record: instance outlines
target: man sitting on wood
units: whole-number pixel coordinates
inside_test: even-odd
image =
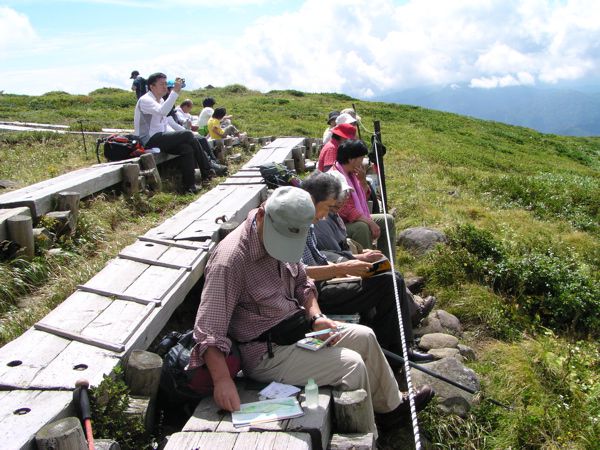
[[[296,187],[281,187],[274,192],[264,205],[250,212],[246,221],[220,243],[210,257],[205,272],[206,279],[194,329],[195,346],[192,351],[188,368],[192,369],[206,363],[214,384],[214,399],[218,406],[229,411],[239,410],[240,398],[225,361],[225,355],[230,352],[232,338],[239,343],[243,371],[246,375],[263,382],[277,381],[302,386],[312,377],[318,385],[331,385],[344,390],[365,389],[371,407],[370,430],[376,434],[375,419],[378,426],[385,428],[394,427],[408,420],[409,402],[401,391],[372,330],[365,326],[350,324],[333,345],[314,351],[302,349],[295,344],[306,332],[337,327],[341,324],[329,319],[320,311],[315,287],[299,261],[304,248],[309,227],[314,218],[315,210],[310,194]],[[434,394],[429,387],[424,387],[416,394],[416,407],[421,410]]]
[[[316,281],[320,308],[328,314],[348,314],[361,313],[361,323],[372,327],[382,347],[397,354],[402,354],[401,342],[394,290],[394,277],[398,291],[404,331],[408,347],[409,359],[416,362],[434,361],[433,355],[419,352],[415,347],[412,323],[417,323],[430,312],[435,302],[432,296],[424,306],[415,303],[414,298],[406,288],[402,275],[398,272],[389,271],[369,276],[374,262],[383,259],[384,255],[379,250],[367,250],[355,258],[351,253],[322,252],[318,249],[315,228],[331,211],[335,211],[343,203],[344,195],[339,179],[329,173],[315,172],[302,183],[301,187],[311,195],[316,211],[314,223],[309,230],[302,260],[306,267],[307,276]],[[350,188],[344,183],[345,191]],[[337,279],[335,283],[326,280]]]
[[[171,111],[182,87],[183,79],[177,78],[171,91],[165,101],[163,97],[168,91],[166,75],[162,73],[154,73],[148,77],[148,83],[149,91],[139,99],[135,107],[134,120],[135,134],[140,137],[143,145],[147,148],[159,147],[165,153],[180,155],[179,162],[183,180],[183,192],[196,193],[198,189],[195,184],[194,172],[195,168],[195,155],[201,155],[202,151],[198,142],[191,131],[187,130],[177,131],[169,131],[167,117]],[[199,166],[204,183],[212,177],[209,164]]]

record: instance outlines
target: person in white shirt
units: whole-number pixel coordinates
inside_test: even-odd
[[[186,129],[195,131],[199,128],[193,122],[193,118],[190,112],[193,107],[193,103],[191,99],[185,99],[179,106],[175,108],[175,114],[177,118],[178,123],[182,125]]]
[[[159,147],[165,153],[180,155],[179,162],[183,180],[183,192],[197,193],[198,189],[195,183],[194,173],[195,167],[195,152],[202,151],[198,142],[191,131],[187,130],[177,131],[170,131],[167,118],[181,90],[183,79],[177,78],[171,91],[165,101],[162,97],[168,93],[166,74],[160,73],[154,73],[148,77],[148,85],[149,91],[139,99],[136,105],[134,115],[134,122],[135,134],[140,137],[143,145],[147,148]],[[200,169],[204,184],[212,178],[210,167],[201,165]]]
[[[331,111],[328,116],[327,122],[328,126],[323,135],[323,145],[325,144],[331,139],[332,135],[332,130],[336,125],[336,118],[340,115],[340,111]]]

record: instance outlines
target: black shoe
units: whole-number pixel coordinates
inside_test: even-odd
[[[410,361],[419,363],[420,362],[430,362],[434,360],[435,358],[434,356],[428,353],[424,353],[414,349],[410,348],[409,350],[408,348],[408,357]]]
[[[423,318],[427,317],[433,309],[438,299],[434,296],[429,296],[424,299],[424,302],[420,309],[421,309],[421,314]]]
[[[375,418],[377,426],[382,432],[406,424],[410,421],[410,405],[407,391],[402,393],[402,402],[397,408],[390,412],[386,413],[376,413]],[[429,385],[425,385],[415,390],[415,406],[417,413],[423,410],[434,397],[435,393]]]
[[[198,186],[194,185],[191,186],[183,189],[183,194],[196,194],[198,193],[200,189]]]

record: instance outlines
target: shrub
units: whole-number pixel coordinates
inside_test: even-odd
[[[448,232],[449,242],[448,247],[440,247],[428,257],[426,266],[420,269],[421,273],[428,277],[432,283],[442,286],[460,285],[466,281],[473,281],[483,283],[511,299],[515,307],[528,315],[531,321],[563,331],[569,329],[574,332],[600,334],[600,284],[597,276],[589,273],[585,267],[580,265],[573,256],[566,252],[558,253],[549,248],[539,249],[531,245],[507,249],[487,231],[478,229],[470,225],[459,225]]]
[[[129,403],[129,390],[123,379],[123,373],[121,367],[116,367],[112,376],[106,374],[100,385],[90,390],[90,404],[95,438],[116,440],[123,450],[132,449],[151,448],[152,438],[144,429],[144,425],[140,416],[133,416],[126,413]]]

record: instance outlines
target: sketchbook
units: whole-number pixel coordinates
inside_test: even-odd
[[[240,406],[240,410],[232,413],[232,423],[234,427],[252,426],[257,424],[302,416],[304,413],[298,401],[295,397],[290,397],[286,398],[274,399],[242,404]]]

